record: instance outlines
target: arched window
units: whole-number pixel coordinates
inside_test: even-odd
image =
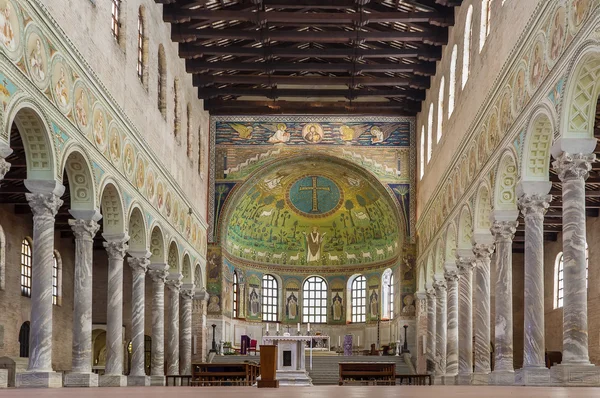
[[[120,14],[121,0],[112,0],[111,19],[111,31],[115,39],[119,40],[120,28]]]
[[[463,47],[463,56],[462,79],[462,88],[464,89],[469,77],[470,69],[470,55],[472,39],[472,18],[473,8],[471,4],[468,9],[466,18],[465,23],[464,42]]]
[[[52,284],[53,305],[61,305],[61,291],[62,269],[62,261],[59,253],[55,250],[53,254],[53,261]]]
[[[366,279],[362,274],[354,279],[351,286],[351,320],[353,323],[366,322]]]
[[[21,295],[27,297],[31,297],[32,266],[32,249],[31,244],[29,240],[25,238],[22,240],[20,261],[21,271]]]
[[[193,150],[193,145],[192,124],[192,113],[191,104],[188,103],[187,106],[186,111],[187,133],[187,154],[188,158],[192,158]]]
[[[437,133],[436,142],[439,142],[442,136],[443,108],[444,110],[444,91],[445,79],[443,75],[440,82],[439,94],[438,99],[437,125]]]
[[[425,163],[425,135],[424,126],[422,126],[420,140],[420,179],[422,179],[424,175]]]
[[[563,307],[564,289],[564,263],[563,252],[561,252],[556,256],[555,269],[555,298],[554,302],[555,304],[554,309]],[[586,261],[586,287],[588,286],[589,252],[588,245],[586,241],[585,251],[586,255],[585,259]]]
[[[30,330],[30,322],[26,320],[21,326],[19,333],[19,342],[20,352],[19,356],[22,358],[29,358],[29,352]]]
[[[166,80],[167,70],[166,59],[163,44],[159,45],[158,57],[157,90],[157,100],[158,108],[162,114],[163,118],[166,118]]]
[[[278,284],[276,279],[271,275],[263,275],[262,282],[262,320],[269,322],[278,322]]]
[[[457,45],[454,45],[452,50],[450,66],[449,75],[449,82],[448,99],[449,97],[448,106],[448,119],[452,114],[454,109],[455,103],[456,78],[457,58]]]
[[[479,51],[482,50],[485,44],[488,35],[490,31],[491,6],[491,0],[482,0],[481,9],[481,19],[480,30]]]
[[[304,281],[303,288],[303,295],[302,318],[303,323],[327,323],[327,286],[325,280],[318,276],[311,276]]]
[[[234,271],[233,276],[233,299],[232,304],[233,302],[233,317],[235,318],[239,318],[239,283],[237,271]]]
[[[431,103],[429,109],[428,118],[428,122],[427,129],[428,127],[427,140],[427,162],[428,164],[432,156],[433,144],[432,146],[433,136],[433,124],[434,108],[433,103]]]
[[[382,319],[393,319],[393,275],[392,270],[389,268],[383,272],[382,277]]]
[[[142,83],[146,83],[146,76],[145,69],[147,58],[147,48],[145,28],[144,15],[144,8],[140,6],[138,16],[137,57],[137,73],[138,77]]]

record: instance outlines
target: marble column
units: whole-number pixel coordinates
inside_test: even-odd
[[[30,349],[27,372],[17,374],[16,387],[62,387],[62,375],[52,371],[52,315],[53,309],[52,292],[52,272],[55,225],[55,216],[63,201],[53,193],[27,193],[26,197],[33,213],[33,228],[31,298]]]
[[[436,311],[437,303],[435,288],[431,287],[426,290],[427,298],[427,345],[426,349],[427,353],[427,373],[434,375],[435,373],[436,340]]]
[[[74,295],[73,314],[72,363],[72,370],[65,375],[65,387],[98,387],[98,375],[92,372],[92,311],[93,243],[93,239],[99,228],[97,221],[101,218],[99,212],[95,211],[86,219],[76,219],[68,220],[75,237]]]
[[[9,155],[13,153],[13,151],[8,144],[4,143],[5,142],[0,142],[0,181],[4,179],[5,176],[8,172],[10,170],[11,164],[5,160]]]
[[[185,375],[191,375],[192,337],[192,302],[195,293],[193,284],[184,284],[180,292],[181,298],[180,302],[181,306],[180,319],[180,374]]]
[[[457,384],[466,385],[471,384],[473,371],[473,312],[472,305],[473,301],[472,286],[472,277],[475,260],[474,257],[466,256],[457,256],[457,266],[460,277],[459,282],[459,308],[458,310],[459,318],[458,322],[459,326],[459,347]]]
[[[474,349],[475,368],[473,375],[472,384],[488,384],[491,369],[490,358],[490,340],[491,336],[490,329],[490,267],[491,256],[494,250],[494,245],[491,243],[478,243],[474,245],[473,251],[476,257],[474,300],[475,306],[474,329],[475,340]]]
[[[458,371],[458,296],[458,281],[459,277],[456,267],[451,268],[446,270],[444,275],[447,286],[447,336],[446,369],[446,375],[445,384],[455,384]]]
[[[167,264],[151,264],[148,272],[152,280],[152,342],[151,365],[151,385],[156,386],[165,386],[165,377],[164,364],[165,354],[164,329],[165,321],[164,317],[165,313],[164,305],[165,285],[165,281],[168,275]]]
[[[181,283],[181,274],[169,274],[166,283],[169,294],[169,301],[168,320],[169,328],[168,330],[166,355],[167,359],[167,375],[179,375],[179,299]]]
[[[590,364],[588,350],[587,289],[586,264],[586,225],[585,202],[585,182],[591,168],[591,163],[595,161],[595,154],[575,154],[562,152],[553,163],[553,167],[557,171],[562,184],[563,216],[563,280],[564,285],[563,308],[563,351],[562,362],[553,373],[559,381],[568,384],[574,384],[574,378],[585,379],[595,379],[594,384],[600,384],[599,371]]]
[[[493,224],[491,231],[495,239],[496,256],[495,277],[495,356],[494,369],[490,380],[491,384],[504,385],[511,385],[515,383],[513,349],[513,317],[512,294],[512,244],[518,221],[495,220]]]
[[[106,359],[105,374],[100,377],[100,386],[105,387],[121,387],[127,385],[127,378],[123,374],[124,345],[123,330],[123,265],[124,257],[128,248],[127,242],[129,238],[128,236],[122,236],[116,237],[104,236],[107,241],[103,243],[108,255],[107,311],[106,338]]]
[[[130,386],[150,386],[150,378],[146,376],[145,367],[145,278],[149,263],[150,252],[129,252],[130,256],[127,260],[132,272],[132,324],[131,328],[132,338],[132,354],[130,372],[126,383]]]
[[[434,281],[434,287],[436,291],[436,352],[436,384],[443,383],[443,377],[446,373],[446,359],[447,323],[447,292],[446,281],[442,279]]]
[[[552,198],[550,195],[525,195],[519,197],[518,204],[524,219],[525,231],[524,276],[524,345],[523,368],[518,372],[517,383],[526,385],[547,384],[550,380],[550,374],[545,364],[544,296],[544,255],[543,226],[544,216]]]
[[[427,370],[426,367],[426,347],[422,346],[424,341],[423,336],[427,336],[427,296],[425,291],[419,291],[415,293],[416,303],[417,337],[417,368],[416,370],[418,374],[425,374]]]

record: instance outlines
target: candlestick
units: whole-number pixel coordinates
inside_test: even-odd
[[[297,330],[299,333],[300,329],[300,323],[297,323]]]
[[[279,328],[280,326],[278,322],[276,325],[276,331],[279,332]]]
[[[341,346],[341,336],[338,336],[338,347]]]
[[[360,349],[360,335],[358,335],[358,340],[357,345]]]
[[[266,323],[266,330],[268,333],[269,329],[269,323]]]
[[[307,332],[310,332],[310,322],[308,322],[307,325]]]

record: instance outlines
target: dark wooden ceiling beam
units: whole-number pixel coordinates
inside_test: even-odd
[[[352,88],[359,85],[364,86],[390,86],[407,87],[419,89],[424,89],[429,88],[429,78],[421,77],[406,78],[386,77],[369,77],[361,76],[349,77],[315,76],[289,76],[267,75],[199,75],[193,75],[193,82],[195,86],[205,86],[215,84],[236,84],[265,85],[270,86],[280,84],[299,85],[303,86],[312,85],[345,85]]]
[[[175,7],[170,7],[164,11],[164,21],[172,23],[182,23],[194,20],[217,21],[246,21],[261,25],[265,23],[286,24],[292,23],[309,25],[314,24],[361,24],[361,26],[372,23],[428,23],[438,26],[448,26],[452,21],[448,19],[448,14],[433,12],[399,12],[393,11],[387,12],[355,13],[306,13],[273,11],[263,12],[252,12],[221,10],[208,10],[204,9],[186,10]]]
[[[392,30],[379,32],[369,32],[348,30],[326,31],[315,32],[311,31],[277,31],[226,29],[216,29],[212,28],[198,29],[186,28],[176,24],[172,28],[171,37],[173,41],[182,42],[190,42],[200,39],[212,39],[253,40],[257,42],[269,42],[276,41],[280,42],[321,43],[342,43],[375,41],[386,42],[396,41],[409,42],[423,42],[433,45],[443,45],[447,43],[447,29],[428,32],[405,32]]]
[[[227,61],[207,62],[200,60],[186,60],[186,71],[189,73],[197,73],[210,70],[215,71],[250,71],[267,72],[272,73],[276,71],[295,72],[340,72],[352,74],[356,74],[364,72],[375,72],[414,73],[415,75],[432,76],[435,72],[435,63],[430,63],[414,64],[396,63],[374,64],[346,63],[319,63],[299,62],[293,63],[287,62],[243,62]]]
[[[417,101],[422,101],[425,96],[425,92],[421,90],[401,89],[360,90],[324,89],[283,89],[277,88],[265,89],[249,88],[225,87],[223,88],[206,88],[198,90],[198,95],[200,99],[207,99],[216,98],[220,96],[261,96],[273,99],[284,97],[344,97],[348,99],[355,99],[363,97],[385,97],[408,98]]]
[[[205,109],[213,115],[250,114],[335,114],[376,115],[387,115],[404,116],[413,115],[419,110],[412,108],[408,105],[393,101],[385,102],[358,103],[356,102],[331,102],[279,101],[249,101],[231,100],[227,101],[217,100],[206,100],[204,104]]]
[[[232,46],[203,46],[192,43],[180,43],[179,48],[179,55],[183,58],[189,59],[207,56],[208,55],[225,55],[258,57],[303,58],[301,57],[314,58],[316,57],[325,59],[334,58],[360,58],[364,59],[391,58],[415,58],[421,60],[437,60],[441,59],[441,51],[440,47],[419,48],[411,49],[406,47],[401,49],[392,47],[376,49],[357,49],[349,47],[341,49],[337,48],[317,49],[284,48],[276,47],[254,47]]]

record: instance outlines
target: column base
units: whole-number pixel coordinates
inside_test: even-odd
[[[474,385],[489,385],[490,375],[490,373],[484,373],[474,372],[472,376],[472,379],[471,384]]]
[[[564,386],[600,386],[600,368],[592,364],[581,365],[575,364],[561,364],[553,366],[550,370],[550,372],[552,383]]]
[[[443,384],[446,385],[456,385],[457,380],[457,376],[455,375],[445,375],[444,377]]]
[[[470,373],[466,373],[468,374],[459,374],[456,379],[456,384],[459,385],[471,385],[472,381],[472,374]]]
[[[123,387],[127,386],[127,377],[124,375],[101,375],[99,378],[99,386],[102,387]]]
[[[151,375],[150,378],[150,385],[153,386],[165,386],[166,382],[165,381],[165,376],[155,375]]]
[[[495,370],[491,372],[489,379],[489,384],[494,385],[515,385],[515,373],[516,372],[512,371]]]
[[[444,385],[444,376],[442,375],[436,375],[434,376],[433,377],[433,384],[436,385]]]
[[[66,373],[64,381],[64,387],[98,387],[98,375],[93,373]]]
[[[16,388],[61,388],[63,384],[62,383],[62,374],[57,372],[22,372],[16,374]]]
[[[148,376],[135,376],[129,375],[131,376],[127,376],[127,386],[150,386],[151,384],[151,378]]]
[[[519,385],[532,386],[547,386],[552,384],[550,373],[550,369],[543,367],[538,368],[536,367],[530,367],[526,368],[523,368],[516,371],[515,380],[515,384]]]
[[[0,388],[7,388],[8,386],[8,370],[6,369],[0,369]]]

